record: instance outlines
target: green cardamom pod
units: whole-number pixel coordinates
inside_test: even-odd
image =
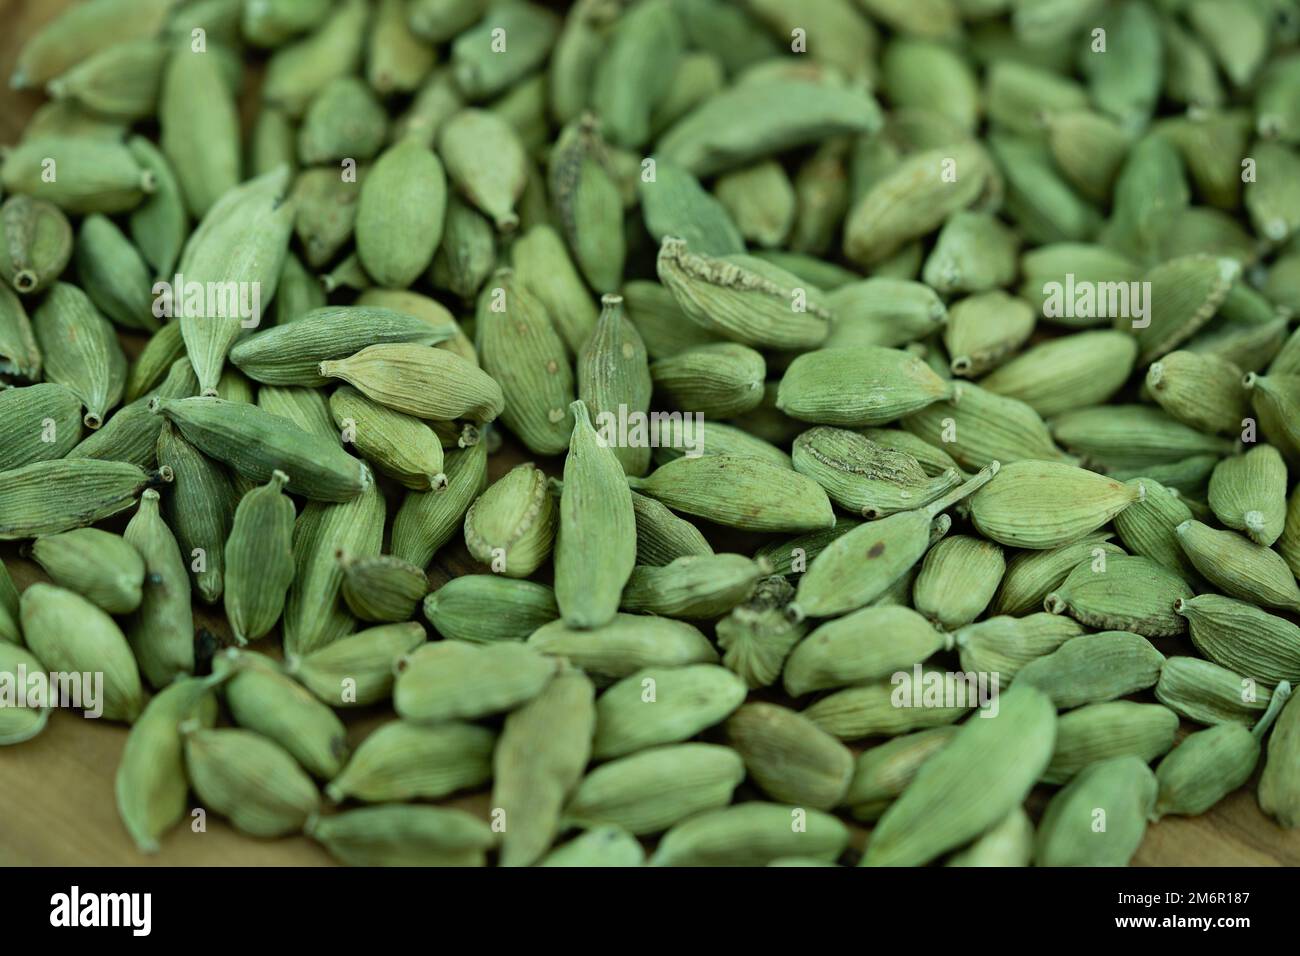
[[[335,803],[349,798],[371,802],[390,802],[418,799],[436,799],[460,790],[477,787],[490,781],[492,751],[497,737],[491,730],[473,724],[450,721],[426,727],[398,719],[380,726],[359,745],[347,764],[326,787],[326,793]]]
[[[523,641],[542,626],[558,619],[559,611],[552,589],[542,584],[490,574],[457,576],[428,595],[423,601],[423,613],[431,625],[446,638],[479,644],[500,641]]]
[[[649,615],[619,614],[604,625],[588,629],[577,629],[560,620],[543,625],[528,638],[527,645],[547,655],[566,658],[594,678],[612,682],[647,667],[668,667],[718,663],[718,655],[706,637],[695,627],[683,621]]]
[[[30,555],[45,571],[56,585],[74,591],[111,614],[126,614],[139,607],[146,565],[138,551],[120,536],[92,528],[83,528],[38,538],[31,544]]]
[[[334,707],[364,707],[389,698],[394,682],[398,661],[426,641],[424,627],[414,621],[373,627],[341,638],[301,656],[287,656],[286,670],[322,701]]]
[[[1127,866],[1146,832],[1147,819],[1154,805],[1158,786],[1155,777],[1142,759],[1133,755],[1119,755],[1091,764],[1052,797],[1041,821],[1035,847],[1034,860],[1040,866]]]
[[[557,672],[557,662],[522,643],[504,642],[478,645],[460,641],[441,641],[424,645],[400,661],[393,697],[398,715],[414,723],[433,724],[446,720],[473,719],[515,709],[540,694]]]

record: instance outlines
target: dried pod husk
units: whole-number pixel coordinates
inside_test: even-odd
[[[1026,459],[1061,462],[1073,460],[1058,448],[1039,414],[1027,403],[998,395],[973,384],[963,383],[958,386],[947,383],[954,397],[935,402],[903,419],[901,424],[904,429],[931,444],[946,449],[961,467],[982,468],[994,461],[1008,463]]]
[[[290,178],[287,166],[278,169],[226,191],[209,210],[187,243],[177,273],[186,277],[186,289],[197,283],[222,283],[221,288],[250,288],[259,292],[247,303],[216,303],[216,314],[209,314],[207,305],[195,309],[182,297],[183,289],[172,290],[163,305],[178,313],[183,337],[204,395],[213,395],[229,352],[244,328],[257,326],[261,319],[261,303],[273,299],[286,256],[296,207],[292,199],[286,197]]]
[[[31,134],[6,154],[0,166],[0,183],[6,192],[29,195],[57,206],[66,213],[84,214],[125,212],[138,206],[156,187],[152,173],[138,163],[133,154],[120,139],[77,136],[61,132],[39,136]],[[48,163],[57,171],[57,176],[47,178]]]
[[[393,696],[395,709],[403,719],[422,724],[434,724],[447,720],[471,720],[496,713],[509,712],[537,696],[557,673],[557,662],[520,643],[506,642],[478,645],[460,641],[441,641],[424,645],[400,661]]]
[[[285,472],[290,482],[287,490],[321,501],[347,501],[358,496],[374,482],[367,467],[338,446],[245,402],[228,402],[220,398],[152,398],[148,410],[167,417],[183,436],[207,456],[230,465],[236,473],[253,481],[267,481],[275,471]]]
[[[686,317],[713,334],[748,346],[781,349],[815,348],[827,338],[832,314],[823,293],[777,266],[752,257],[740,255],[714,257],[689,250],[686,239],[666,236],[660,247],[657,264],[659,280],[670,290]]]
[[[745,683],[728,669],[712,664],[696,664],[682,667],[653,667],[640,670],[613,684],[596,701],[596,730],[593,746],[593,758],[602,759],[622,756],[654,746],[681,742],[722,721],[745,701]]]
[[[1191,563],[1205,579],[1233,597],[1270,608],[1300,613],[1300,587],[1285,560],[1278,552],[1232,531],[1215,529],[1198,521],[1188,519],[1177,527],[1178,540]]]
[[[543,306],[570,354],[579,354],[594,330],[598,317],[598,310],[559,233],[551,225],[539,224],[528,229],[511,245],[510,256],[518,280]]]
[[[1029,867],[1033,854],[1035,834],[1033,822],[1023,808],[1017,807],[1008,813],[1000,823],[996,824],[964,849],[949,857],[944,865],[950,867]]]
[[[293,579],[295,566],[292,545],[295,511],[294,503],[282,492],[289,478],[283,472],[275,471],[267,485],[249,491],[239,501],[225,545],[224,607],[235,638],[242,643],[262,637],[278,622],[283,611],[286,593]]]
[[[1276,543],[1276,548],[1286,561],[1292,572],[1300,576],[1300,488],[1293,490],[1289,499],[1287,513],[1283,533]]]
[[[33,382],[40,380],[42,367],[42,356],[26,311],[18,296],[5,286],[0,285],[0,372]]]
[[[730,418],[753,409],[762,401],[766,364],[761,354],[746,346],[734,343],[714,343],[693,347],[656,361],[650,368],[650,375],[656,387],[675,405],[689,413],[716,418]]]
[[[265,16],[258,9],[244,15],[242,33],[258,44],[277,47],[269,62],[262,97],[296,119],[301,116],[310,100],[334,78],[355,73],[361,64],[371,5],[357,0],[347,0],[324,10],[311,4],[306,9],[287,14],[274,8]],[[294,37],[305,29],[311,31],[299,39]],[[284,41],[295,38],[291,44]]]
[[[225,701],[236,724],[240,727],[257,733],[280,745],[312,775],[327,780],[335,778],[341,770],[348,753],[345,727],[334,712],[293,679],[287,677],[277,662],[258,653],[230,648],[213,659],[213,672],[225,679],[222,688]]]
[[[998,163],[995,174],[1000,173],[1005,180],[1005,195],[1005,209],[1026,239],[1035,243],[1085,242],[1096,234],[1101,221],[1098,212],[1059,171],[1048,142],[1038,132],[1010,133],[994,131],[988,137],[989,148]]]
[[[1300,708],[1293,693],[1291,700],[1278,717],[1276,726],[1269,738],[1264,767],[1258,786],[1258,800],[1261,809],[1284,827],[1293,829],[1300,825],[1300,781],[1296,772],[1300,762],[1297,758],[1300,753]]]
[[[905,451],[888,448],[859,433],[842,429],[820,426],[804,432],[795,439],[791,457],[795,470],[811,478],[824,488],[833,502],[872,520],[923,506],[960,484],[962,477],[954,467],[931,477],[918,461]]]
[[[170,468],[148,473],[129,463],[91,459],[66,458],[32,463],[0,473],[0,540],[12,540],[62,532],[87,526],[132,507],[143,490],[155,484],[172,481]]]
[[[1180,599],[1174,606],[1175,612],[1187,619],[1192,641],[1203,654],[1215,663],[1271,684],[1283,681],[1300,682],[1300,627],[1285,618],[1267,612],[1252,604],[1213,594],[1202,594],[1192,598]]]
[[[76,592],[111,614],[126,614],[139,607],[145,572],[145,563],[139,552],[121,536],[93,528],[82,528],[53,535],[38,537],[30,547],[30,556],[45,570],[54,584]]]
[[[626,253],[622,201],[609,154],[594,117],[584,116],[569,123],[559,134],[550,158],[548,183],[560,224],[577,265],[590,285],[601,293],[615,292],[620,285]]]
[[[1223,798],[1246,783],[1258,763],[1263,737],[1291,695],[1290,685],[1284,681],[1276,689],[1266,712],[1252,730],[1230,721],[1190,734],[1162,759],[1156,770],[1159,792],[1151,817],[1156,820],[1165,815],[1197,816],[1208,811]]]
[[[1229,439],[1200,432],[1175,420],[1160,409],[1144,405],[1115,404],[1074,410],[1056,416],[1051,423],[1052,434],[1063,446],[1085,458],[1092,465],[1113,471],[1138,470],[1154,465],[1177,462],[1192,456],[1211,454],[1223,456],[1233,452],[1234,443]]]
[[[1027,251],[1021,256],[1020,269],[1023,279],[1019,291],[1020,296],[1031,303],[1047,322],[1073,328],[1107,325],[1107,310],[1099,307],[1093,290],[1100,289],[1130,289],[1142,276],[1141,266],[1120,252],[1099,244],[1072,242],[1053,242]]]
[[[866,346],[898,347],[921,339],[940,328],[947,320],[947,311],[941,299],[929,285],[911,280],[877,277],[854,281],[827,292],[826,301],[836,318],[822,347],[831,348]]]
[[[948,311],[948,319],[943,331],[943,342],[951,358],[950,365],[953,374],[965,377],[976,377],[994,368],[1023,345],[1034,329],[1036,316],[1027,302],[997,290],[966,297],[952,304]]]
[[[320,797],[312,780],[280,745],[252,731],[235,729],[206,729],[187,725],[183,730],[185,741],[185,760],[188,776],[200,800],[210,809],[228,818],[237,829],[254,836],[270,837],[286,835],[300,830],[319,807]]]
[[[142,493],[139,509],[124,531],[124,538],[143,558],[145,574],[139,608],[126,623],[126,635],[144,677],[154,688],[163,688],[178,677],[195,671],[195,633],[191,602],[191,588],[176,539],[161,514],[158,491],[149,489]]]
[[[58,701],[42,700],[30,693],[19,703],[10,699],[0,711],[0,746],[15,745],[34,738],[46,727],[51,711]],[[0,640],[0,680],[9,688],[25,687],[46,669],[37,658],[17,642],[6,637]]]
[[[152,398],[181,398],[194,396],[198,390],[198,381],[187,359],[181,358],[173,363],[164,381],[154,390],[124,406],[111,416],[103,427],[91,432],[68,453],[68,457],[106,459],[129,462],[143,468],[153,467],[158,463],[157,452],[158,439],[164,425],[164,420],[150,412],[149,403]]]
[[[618,826],[634,834],[658,833],[691,816],[729,805],[736,786],[744,779],[746,768],[736,751],[728,747],[705,743],[686,743],[654,747],[607,762],[589,772],[577,786],[564,809],[565,823],[587,826],[607,824]]]
[[[806,621],[793,621],[786,611],[796,592],[784,577],[776,575],[760,580],[750,601],[737,607],[727,616],[716,623],[717,643],[724,650],[723,664],[738,675],[750,688],[768,686],[776,682],[789,652],[802,639],[808,628]]]
[[[769,565],[738,554],[686,555],[662,566],[640,566],[634,568],[623,590],[620,605],[621,610],[688,619],[711,619],[719,617],[750,597],[758,580],[770,571]]]
[[[384,145],[387,120],[385,112],[368,85],[358,77],[340,77],[332,80],[313,97],[304,114],[297,132],[298,157],[305,166],[338,162],[345,159],[361,161],[373,158]]]
[[[781,411],[800,420],[845,427],[861,427],[887,424],[937,402],[951,400],[956,393],[954,384],[940,378],[917,356],[898,350],[875,347],[820,349],[800,356],[790,365],[780,383],[777,405]]]
[[[832,616],[864,606],[879,597],[912,568],[934,541],[946,534],[952,520],[941,512],[986,484],[999,471],[995,462],[968,481],[921,508],[864,523],[830,543],[811,563],[799,583],[796,603],[792,609],[795,614],[816,617]]]
[[[526,185],[526,155],[518,136],[506,121],[490,111],[464,108],[441,125],[438,136],[438,152],[446,164],[448,176],[460,192],[492,220],[499,232],[510,232],[518,227],[519,220],[514,208]]]
[[[910,241],[927,235],[945,222],[949,216],[970,206],[985,192],[996,173],[991,158],[975,140],[953,143],[943,148],[916,153],[904,160],[872,186],[855,204],[846,218],[843,240],[846,255],[851,261],[864,265],[872,265],[886,259]]]
[[[1094,763],[1116,757],[1132,755],[1147,763],[1165,753],[1173,746],[1179,723],[1177,714],[1163,706],[1119,700],[1085,705],[1060,716],[1057,722],[1056,746],[1050,762],[1042,774],[1042,781],[1049,784],[1063,784]]]
[[[670,236],[681,237],[694,251],[711,256],[724,256],[745,253],[745,240],[720,196],[716,197],[707,191],[694,176],[674,164],[656,159],[655,176],[651,178],[642,177],[637,186],[646,228],[657,243]],[[722,184],[727,177],[721,177],[718,182]]]
[[[33,295],[50,286],[64,270],[73,252],[73,231],[66,217],[54,204],[22,195],[8,196],[0,208],[0,277],[21,295]]]
[[[638,329],[651,359],[659,360],[693,347],[722,341],[720,337],[686,317],[672,293],[660,283],[646,280],[631,280],[623,285],[622,290],[628,317]]]
[[[358,169],[354,178],[344,178],[336,168],[321,167],[303,170],[296,178],[293,187],[293,195],[297,210],[294,227],[307,265],[313,269],[320,269],[330,262],[352,237],[356,220],[360,189],[359,183],[364,181],[365,170]]]
[[[1126,484],[1143,486],[1144,496],[1114,517],[1114,528],[1124,546],[1131,554],[1143,556],[1155,561],[1189,581],[1195,581],[1196,569],[1179,540],[1178,528],[1193,517],[1186,500],[1176,491],[1150,478],[1129,479]]]
[[[859,432],[877,444],[891,450],[905,453],[915,459],[926,474],[932,477],[941,475],[950,469],[960,470],[955,460],[947,452],[916,435],[898,428],[865,428]]]
[[[299,657],[290,655],[286,660],[286,670],[321,700],[333,707],[364,707],[388,699],[394,683],[398,661],[424,643],[427,637],[423,626],[415,622],[376,626],[344,637]]]
[[[507,717],[494,754],[494,782],[491,805],[504,813],[507,824],[502,842],[500,862],[503,866],[530,866],[546,852],[560,830],[562,806],[578,783],[589,760],[596,719],[593,683],[579,671],[568,670],[555,676],[540,694]]]
[[[1094,330],[1064,336],[1035,345],[1007,361],[980,381],[980,388],[1024,403],[1045,418],[1075,409],[1105,403],[1126,383],[1136,361],[1137,347],[1131,336],[1115,330]]]
[[[944,748],[958,731],[956,726],[940,726],[905,734],[864,750],[856,759],[853,775],[842,801],[855,819],[873,823],[909,785],[926,761]]]
[[[185,677],[161,690],[147,705],[127,736],[115,777],[115,794],[119,816],[139,851],[143,853],[157,853],[161,836],[183,819],[188,807],[189,784],[184,763],[184,743],[179,726],[194,719],[203,727],[212,727],[217,715],[217,701],[212,687],[221,679]]]
[[[657,500],[676,511],[697,516],[731,527],[769,531],[800,531],[833,527],[835,520],[831,503],[824,490],[812,479],[760,459],[720,455],[683,456],[662,465],[645,478],[627,478],[632,489]]]
[[[439,491],[445,488],[447,480],[443,469],[444,459],[442,443],[427,422],[386,407],[364,396],[349,385],[335,389],[329,400],[329,411],[332,421],[347,442],[355,446],[365,459],[381,472],[395,479],[405,487],[418,491]],[[329,433],[332,437],[336,432],[331,428]]]
[[[1067,641],[1084,633],[1083,627],[1073,619],[1042,612],[1019,617],[1001,615],[961,628],[954,636],[963,670],[999,674],[1003,683],[1011,681],[1023,666],[1036,659],[1054,652]]]
[[[1258,418],[1262,432],[1277,448],[1292,467],[1300,463],[1300,375],[1259,375],[1249,372],[1242,381],[1250,396],[1253,410]]]
[[[491,574],[458,576],[427,596],[423,603],[423,612],[427,620],[446,638],[474,643],[491,643],[497,641],[522,641],[543,625],[559,618],[553,590],[545,585]]]
[[[324,817],[313,815],[306,823],[306,834],[323,845],[335,858],[348,865],[365,867],[388,866],[484,866],[486,851],[496,844],[496,836],[487,824],[463,810],[408,804],[395,804],[387,806],[366,807]]]
[[[1124,554],[1123,549],[1108,541],[1110,533],[1094,533],[1073,543],[1046,550],[1021,551],[1009,559],[1001,586],[990,607],[993,613],[1003,615],[1018,615],[1039,610],[1046,595],[1059,586],[1076,566],[1089,559],[1095,560],[1102,554]]]
[[[778,247],[784,243],[792,228],[796,212],[796,198],[793,185],[783,167],[774,160],[770,159],[720,175],[714,186],[715,194],[734,222],[741,236],[764,248]]]
[[[1043,116],[1052,157],[1072,186],[1093,202],[1104,202],[1109,199],[1116,176],[1131,146],[1131,134],[1113,119],[1086,108],[1055,111]]]
[[[972,622],[984,612],[1000,585],[1006,566],[1003,550],[995,544],[975,537],[960,535],[945,538],[937,543],[927,552],[913,586],[912,594],[916,609],[945,631],[953,631]]]
[[[429,273],[430,282],[434,287],[452,292],[464,301],[473,301],[485,281],[497,265],[497,241],[491,222],[457,195],[449,196],[442,239],[436,252]]]
[[[205,602],[212,603],[221,598],[225,585],[225,549],[230,533],[237,503],[236,493],[228,474],[219,464],[188,441],[172,423],[154,415],[162,426],[158,434],[156,449],[159,465],[171,469],[176,479],[166,502],[168,523],[174,531],[183,556],[188,558],[194,587]],[[267,557],[260,549],[256,554],[259,562]],[[268,479],[273,477],[279,469],[272,469]]]
[[[1170,416],[1199,431],[1220,434],[1239,432],[1250,405],[1242,383],[1242,369],[1216,355],[1201,355],[1194,351],[1173,351],[1147,369],[1147,391]]]
[[[524,287],[512,270],[502,269],[493,276],[480,295],[476,316],[477,343],[484,370],[498,384],[505,408],[500,411],[503,423],[537,455],[551,455],[563,451],[569,441],[570,428],[567,409],[574,399],[576,385],[565,345],[551,323],[543,304]]]
[[[1145,365],[1177,348],[1205,325],[1216,313],[1242,269],[1238,262],[1201,253],[1171,259],[1156,266],[1144,275],[1141,281],[1150,284],[1143,315],[1135,317],[1136,309],[1115,318],[1115,327],[1122,330],[1131,327],[1139,343],[1139,364]]]
[[[1216,517],[1227,527],[1240,531],[1257,544],[1270,548],[1282,534],[1286,518],[1287,468],[1280,452],[1271,445],[1257,445],[1241,455],[1226,458],[1216,466],[1209,480],[1208,502]]]
[[[286,325],[280,325],[255,334],[241,341],[231,352],[231,361],[247,376],[265,384],[319,387],[329,384],[331,377],[320,372],[319,365],[325,360],[343,360],[374,344],[403,344],[436,345],[449,339],[455,332],[455,323],[448,312],[445,323],[437,325],[423,318],[387,307],[357,306],[330,306],[309,310]]]
[[[20,625],[27,646],[47,671],[103,674],[103,689],[98,701],[81,700],[83,704],[95,704],[104,719],[133,723],[144,707],[144,694],[135,658],[123,632],[107,613],[73,592],[46,583],[34,583],[23,592],[20,601]]]
[[[424,492],[408,491],[393,520],[391,548],[393,554],[419,567],[427,567],[435,553],[460,531],[462,520],[469,506],[487,484],[487,456],[486,443],[481,441],[459,451],[448,453],[445,458],[444,469],[448,484],[445,490]]]
[[[501,387],[489,374],[449,350],[412,344],[395,343],[370,346],[345,359],[320,362],[319,368],[321,376],[345,380],[367,397],[387,407],[423,419],[450,420],[466,417],[482,422],[490,422],[500,414],[505,404]]]
[[[1044,599],[1044,609],[1050,613],[1067,614],[1086,626],[1108,630],[1127,630],[1148,637],[1168,637],[1184,632],[1186,625],[1174,610],[1175,602],[1193,596],[1192,588],[1176,573],[1148,558],[1124,555],[1117,555],[1095,563],[1085,562],[1076,567],[1059,587]]]
[[[971,519],[978,530],[989,538],[1008,546],[1039,550],[1051,549],[1078,541],[1110,521],[1132,503],[1140,501],[1143,493],[1141,485],[1131,486],[1065,463],[1048,461],[1014,461],[1002,467],[994,479],[974,494],[970,502]]]
[[[369,622],[390,623],[410,620],[428,592],[428,582],[423,570],[391,555],[377,555],[358,557],[342,552],[337,555],[343,574],[340,592],[347,606],[358,619]]]
[[[1182,716],[1203,724],[1234,722],[1249,726],[1267,709],[1272,693],[1268,687],[1260,685],[1255,678],[1243,676],[1205,659],[1183,656],[1171,656],[1164,663],[1154,692],[1157,700]]]
[[[802,712],[805,716],[830,734],[846,741],[877,736],[893,736],[911,731],[955,723],[979,703],[977,692],[958,677],[933,669],[924,670],[918,665],[901,680],[895,678],[840,690],[823,697]]]
[[[987,292],[1010,284],[1016,275],[1020,238],[988,211],[962,211],[953,215],[942,228],[921,273],[925,284],[943,294]]]
[[[303,509],[294,525],[292,551],[295,561],[294,579],[287,593],[282,627],[285,652],[290,657],[306,655],[349,634],[356,622],[339,600],[344,575],[336,557],[339,549],[362,558],[381,553],[386,508],[385,499],[372,478],[366,491],[349,501],[337,504],[311,501]]]
[[[633,491],[632,500],[636,524],[637,546],[636,565],[664,566],[681,557],[713,554],[712,547],[703,535],[693,524],[674,515],[664,504]]]
[[[428,147],[413,139],[403,139],[391,146],[376,159],[361,184],[356,214],[355,231],[357,254],[366,272],[385,288],[403,289],[411,285],[429,267],[441,238],[447,202],[447,181],[442,162]]]
[[[645,851],[637,839],[620,828],[612,826],[598,826],[583,831],[567,843],[553,850],[536,865],[543,867],[639,867],[645,864]]]
[[[170,322],[154,333],[130,366],[124,397],[125,402],[134,402],[157,388],[178,361],[184,361],[188,364],[179,323]]]
[[[718,663],[718,655],[706,637],[692,624],[668,618],[620,613],[605,625],[592,629],[574,629],[562,621],[554,621],[539,628],[528,638],[527,645],[547,655],[565,658],[597,680],[612,682],[648,667],[667,667]]]
[[[1120,755],[1091,764],[1053,796],[1040,823],[1034,854],[1035,864],[1041,866],[1127,866],[1146,833],[1147,818],[1155,802],[1158,786],[1152,771],[1139,756]],[[1098,828],[1095,824],[1101,810],[1105,816],[1105,828]]]
[[[948,639],[918,613],[906,607],[887,606],[865,608],[819,626],[795,647],[785,664],[784,686],[788,694],[797,697],[816,690],[844,687],[881,679],[926,660],[938,651],[950,646]]]
[[[1001,820],[1013,807],[1020,806],[1050,759],[1056,737],[1056,718],[1049,699],[1033,688],[1017,687],[1000,695],[996,716],[981,715],[968,720],[939,752],[922,765],[915,778],[882,816],[870,838],[862,866],[920,865],[970,841]],[[953,799],[954,788],[963,789],[973,786],[982,798],[974,802]]]
[[[119,403],[124,392],[127,370],[125,358],[112,327],[98,312],[84,292],[74,286],[60,282],[53,286],[33,315],[32,329],[43,360],[44,375],[47,381],[64,385],[81,399],[86,411],[84,421],[87,428],[96,429],[102,425],[109,411]]]
[[[556,597],[568,627],[599,627],[612,621],[617,609],[619,597],[635,563],[636,537],[635,517],[622,465],[591,425],[584,402],[572,402],[573,428],[565,463],[555,553]]]
[[[832,815],[818,811],[758,801],[752,801],[699,814],[676,825],[665,834],[648,861],[649,866],[762,866],[795,854],[807,859],[830,863],[839,858],[849,841],[849,829]]]
[[[1252,145],[1251,156],[1257,164],[1256,177],[1243,188],[1244,205],[1256,234],[1271,242],[1280,243],[1290,238],[1300,226],[1300,214],[1294,190],[1295,179],[1300,175],[1300,157],[1290,146],[1274,141],[1262,140]]]
[[[343,768],[326,787],[327,796],[336,803],[351,798],[371,803],[440,798],[460,790],[478,787],[491,779],[491,757],[497,734],[487,728],[454,720],[428,727],[397,719],[383,724],[361,743]]]
[[[1032,660],[1018,671],[1015,678],[1017,686],[1023,683],[1037,687],[1049,696],[1060,711],[1086,704],[1113,700],[1152,686],[1158,681],[1165,657],[1143,637],[1127,631],[1105,631],[1100,633],[1072,638],[1050,654]]]
[[[597,421],[643,415],[649,410],[652,390],[652,371],[648,364],[646,348],[636,328],[625,315],[621,296],[607,294],[602,299],[602,310],[592,333],[579,352],[576,367],[577,392]],[[615,453],[627,474],[643,475],[649,466],[650,447],[648,442],[628,442],[614,444]],[[717,413],[701,408],[707,414]]]
[[[188,210],[194,217],[204,217],[222,197],[239,184],[241,179],[241,145],[238,109],[234,93],[224,76],[219,58],[185,43],[174,47],[169,53],[162,73],[157,111],[160,128],[160,146],[174,172]]]

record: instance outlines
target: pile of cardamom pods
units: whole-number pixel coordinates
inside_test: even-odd
[[[1126,865],[1160,816],[1200,814],[1247,785],[1273,827],[1300,825],[1300,488],[1300,11],[1292,0],[584,0],[83,0],[27,39],[10,82],[49,95],[0,166],[0,531],[49,576],[19,593],[0,563],[0,745],[39,735],[57,699],[19,698],[42,682],[102,675],[101,718],[132,725],[115,782],[121,822],[141,851],[154,851],[197,805],[257,838],[306,833],[343,863],[467,865]],[[196,640],[195,607],[224,612],[227,647]],[[429,587],[461,540],[477,570]],[[361,741],[341,718],[356,712],[389,718]],[[482,815],[438,803],[474,790],[488,795]]]

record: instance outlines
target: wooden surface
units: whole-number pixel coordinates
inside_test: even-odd
[[[328,865],[332,861],[322,849],[304,837],[268,841],[242,836],[215,815],[207,815],[205,832],[195,832],[185,823],[164,837],[159,855],[138,855],[118,820],[113,793],[113,777],[128,730],[122,726],[58,711],[42,734],[25,744],[0,748],[0,865]],[[1283,831],[1257,809],[1253,781],[1203,816],[1189,819],[1169,818],[1151,826],[1135,860],[1136,865],[1264,866],[1300,864],[1300,831]],[[6,88],[20,41],[67,2],[0,0],[0,145],[14,143],[32,111],[43,101],[37,93],[16,94]],[[454,574],[476,571],[460,543],[441,552],[429,574],[435,587]],[[343,715],[349,726],[349,742],[354,746],[392,712],[377,708]],[[3,545],[0,554],[21,588],[44,577],[37,566],[19,557],[15,545]],[[490,460],[490,475],[497,478],[524,457],[509,444]],[[220,614],[196,604],[196,623],[218,635],[226,634]],[[486,792],[449,802],[485,816],[489,802]],[[1030,800],[1030,812],[1037,818],[1049,792],[1041,787]],[[861,848],[867,832],[855,826],[853,846]],[[1192,653],[1173,641],[1165,653]]]

